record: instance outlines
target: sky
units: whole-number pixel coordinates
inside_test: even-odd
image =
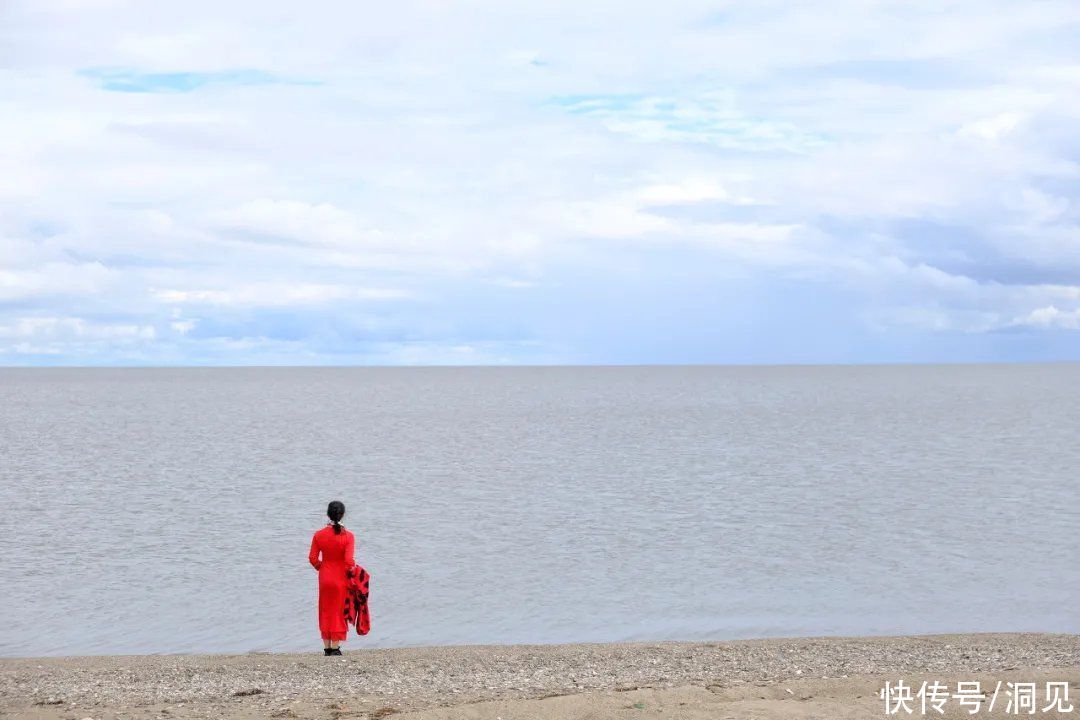
[[[1073,0],[639,2],[478,0],[463,2],[0,0],[0,365],[413,365],[1080,361],[1080,4]]]

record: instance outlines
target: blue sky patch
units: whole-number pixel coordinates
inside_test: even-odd
[[[754,152],[804,152],[824,146],[828,142],[826,137],[805,130],[781,118],[760,117],[746,114],[741,111],[732,92],[724,88],[680,95],[606,94],[556,96],[547,101],[547,105],[556,107],[569,114],[593,119],[605,125],[613,132],[630,135],[639,140],[701,143],[726,149]]]
[[[239,86],[254,86],[279,84],[300,85],[315,85],[319,83],[281,77],[265,71],[249,69],[230,70],[210,72],[145,72],[129,69],[92,68],[79,71],[80,75],[97,81],[103,90],[114,92],[143,93],[188,93],[210,85]]]

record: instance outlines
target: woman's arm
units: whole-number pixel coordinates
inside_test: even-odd
[[[317,571],[321,566],[321,562],[319,558],[319,550],[315,536],[313,536],[309,554],[309,562]]]
[[[346,539],[345,557],[346,567],[351,569],[355,564],[354,555],[355,537],[350,531]]]

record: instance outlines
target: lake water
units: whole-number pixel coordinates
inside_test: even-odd
[[[373,632],[348,646],[685,639],[1020,630],[1080,632],[1080,365],[1002,366],[292,369],[0,369],[0,655],[317,650],[316,575],[306,562],[308,546],[330,499],[344,499],[360,562],[372,573]]]

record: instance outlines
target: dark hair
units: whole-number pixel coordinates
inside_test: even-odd
[[[345,507],[343,503],[335,500],[329,503],[327,511],[327,515],[333,524],[335,534],[340,534],[342,528],[340,521],[345,513]]]

